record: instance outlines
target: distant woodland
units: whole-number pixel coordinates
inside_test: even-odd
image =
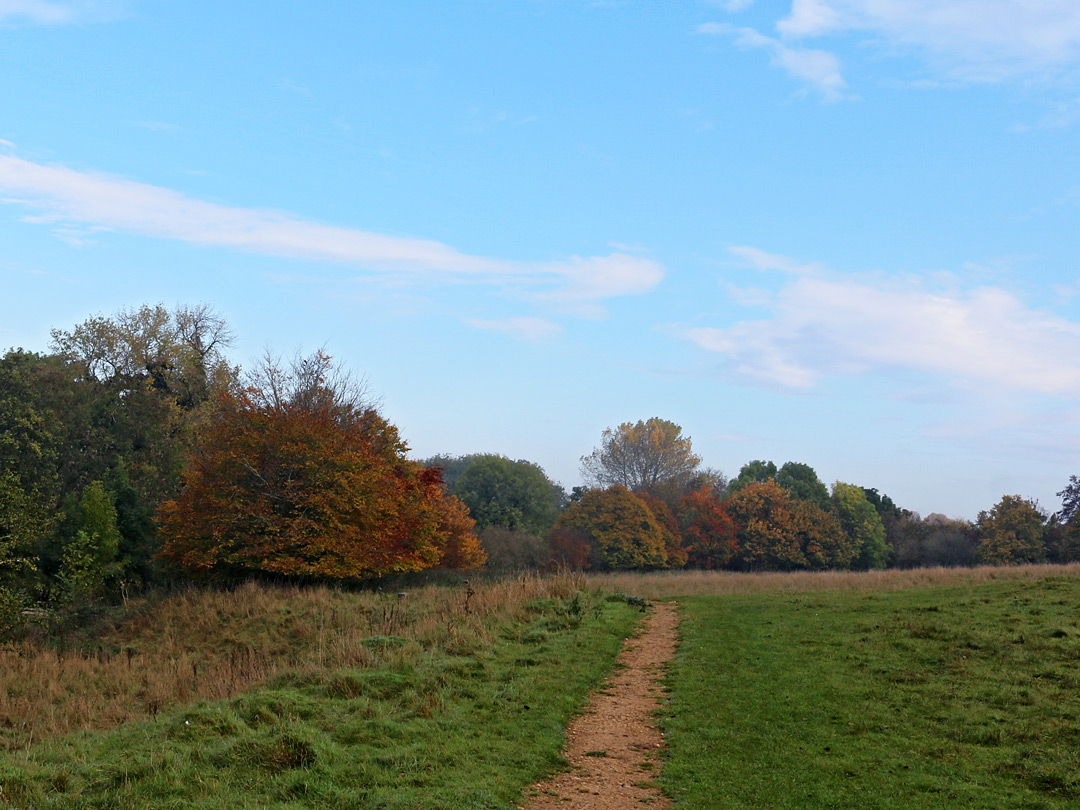
[[[1063,482],[1061,509],[1052,515],[1021,495],[1007,495],[972,522],[905,510],[875,488],[837,481],[826,487],[808,463],[753,460],[731,477],[704,466],[679,425],[658,417],[608,428],[580,464],[585,485],[567,492],[534,463],[486,453],[417,460],[364,384],[322,351],[285,360],[269,355],[246,370],[229,362],[232,329],[210,306],[145,306],[53,331],[48,355],[12,349],[0,359],[0,636],[33,623],[66,628],[136,592],[189,581],[226,582],[267,577],[316,582],[355,582],[437,568],[483,570],[496,574],[539,569],[640,570],[690,567],[746,571],[852,569],[1080,561],[1080,479]]]

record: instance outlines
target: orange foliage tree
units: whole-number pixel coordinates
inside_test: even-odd
[[[475,567],[485,560],[466,509],[456,498],[445,494],[439,473],[405,459],[407,448],[395,428],[365,401],[362,389],[334,371],[329,357],[321,353],[295,361],[288,371],[268,361],[249,388],[220,394],[212,415],[200,431],[180,496],[161,505],[158,518],[165,541],[160,556],[191,573],[230,577],[264,573],[316,579],[356,579],[438,566]]]
[[[677,543],[645,504],[622,486],[617,485],[604,490],[590,490],[561,514],[552,531],[549,540],[555,553],[564,555],[567,560],[579,558],[586,551],[588,567],[601,569],[644,569],[665,567],[668,563],[667,548]]]
[[[849,567],[855,552],[853,543],[844,532],[835,516],[806,501],[797,500],[773,479],[751,483],[740,489],[726,501],[727,510],[737,525],[737,548],[733,561],[736,567],[752,570],[778,570],[840,568]]]

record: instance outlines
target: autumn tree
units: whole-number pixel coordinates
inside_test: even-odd
[[[833,486],[831,500],[834,513],[856,549],[855,557],[851,562],[853,568],[860,570],[879,569],[885,568],[888,561],[889,549],[886,540],[885,529],[878,511],[867,498],[864,489],[855,485],[837,482]]]
[[[353,579],[418,570],[442,564],[470,567],[482,564],[483,557],[464,506],[445,493],[438,472],[409,461],[398,431],[378,413],[362,385],[340,371],[323,352],[296,359],[288,368],[268,359],[242,390],[220,392],[215,409],[200,433],[180,497],[162,504],[159,515],[165,541],[161,557],[192,573],[231,577],[265,573],[317,579]]]
[[[978,541],[978,558],[980,562],[992,565],[1010,565],[1042,561],[1045,555],[1044,537],[1046,518],[1035,502],[1017,495],[1006,495],[992,510],[980,512],[977,519]]]
[[[680,536],[687,555],[687,565],[707,569],[723,568],[732,560],[737,548],[736,527],[724,504],[712,487],[706,486],[688,493],[680,501],[676,510]]]
[[[578,567],[590,567],[601,570],[617,569],[630,570],[661,568],[667,564],[667,549],[672,540],[647,506],[623,486],[615,485],[607,489],[594,489],[587,492],[561,514],[552,531],[550,540],[555,560],[579,562]]]
[[[665,550],[666,558],[666,567],[673,568],[681,568],[688,562],[688,554],[683,544],[679,524],[675,514],[664,500],[648,492],[632,493],[649,508],[657,522],[665,531],[666,546]]]
[[[737,567],[749,570],[781,570],[843,568],[849,566],[854,554],[854,547],[834,515],[819,508],[811,502],[794,498],[789,491],[771,480],[749,483],[734,493],[725,504],[736,526],[737,549],[732,563]]]
[[[621,424],[615,429],[604,429],[600,446],[581,458],[581,472],[587,484],[600,488],[620,485],[633,492],[648,492],[673,502],[683,495],[698,471],[701,460],[692,450],[690,438],[682,435],[682,428],[673,422],[654,417],[648,420]]]

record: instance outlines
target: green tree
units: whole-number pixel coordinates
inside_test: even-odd
[[[828,490],[818,477],[816,471],[807,464],[788,461],[776,473],[775,479],[778,484],[786,489],[797,499],[811,502],[823,510],[828,511],[832,508]]]
[[[837,482],[833,484],[832,497],[832,507],[845,533],[850,537],[856,552],[851,564],[855,568],[859,570],[881,569],[887,566],[889,552],[884,525],[876,508],[867,498],[863,489],[855,485]]]
[[[978,538],[978,558],[981,563],[993,565],[1009,565],[1038,562],[1044,559],[1046,551],[1045,545],[1046,517],[1035,502],[1017,495],[1006,495],[992,510],[980,512],[977,522]]]
[[[771,479],[775,479],[778,473],[777,467],[772,461],[754,460],[743,465],[738,474],[728,485],[728,493],[734,493],[752,483],[763,483]]]
[[[112,497],[100,481],[93,481],[85,490],[80,502],[78,527],[75,535],[65,544],[58,578],[62,586],[64,600],[76,603],[85,602],[106,597],[118,584],[120,572],[119,553],[121,537],[117,524],[117,514]]]
[[[580,550],[587,554],[586,566],[601,570],[638,570],[664,567],[667,563],[666,549],[672,541],[646,505],[620,484],[606,489],[593,489],[584,494],[580,500],[571,504],[558,518],[552,532],[552,545],[558,559],[565,562],[580,561]]]
[[[471,461],[448,490],[463,501],[468,508],[479,530],[489,526],[498,526],[542,537],[550,531],[565,500],[565,495],[561,487],[551,481],[537,464],[523,460],[513,461],[500,455],[482,454],[471,457]]]
[[[581,472],[587,484],[601,488],[619,485],[633,492],[648,492],[673,503],[687,491],[698,472],[701,458],[693,453],[690,438],[682,435],[682,428],[673,422],[654,417],[646,421],[620,424],[617,428],[603,430],[601,446],[581,459]]]

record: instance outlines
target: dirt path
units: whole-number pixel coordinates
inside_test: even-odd
[[[666,808],[671,805],[652,781],[659,773],[661,763],[659,752],[663,745],[663,736],[654,722],[653,713],[661,697],[660,679],[665,665],[675,654],[678,618],[674,603],[654,603],[639,632],[627,642],[619,657],[617,669],[593,697],[586,711],[568,727],[565,755],[572,769],[533,787],[522,810],[612,810],[639,807]]]

